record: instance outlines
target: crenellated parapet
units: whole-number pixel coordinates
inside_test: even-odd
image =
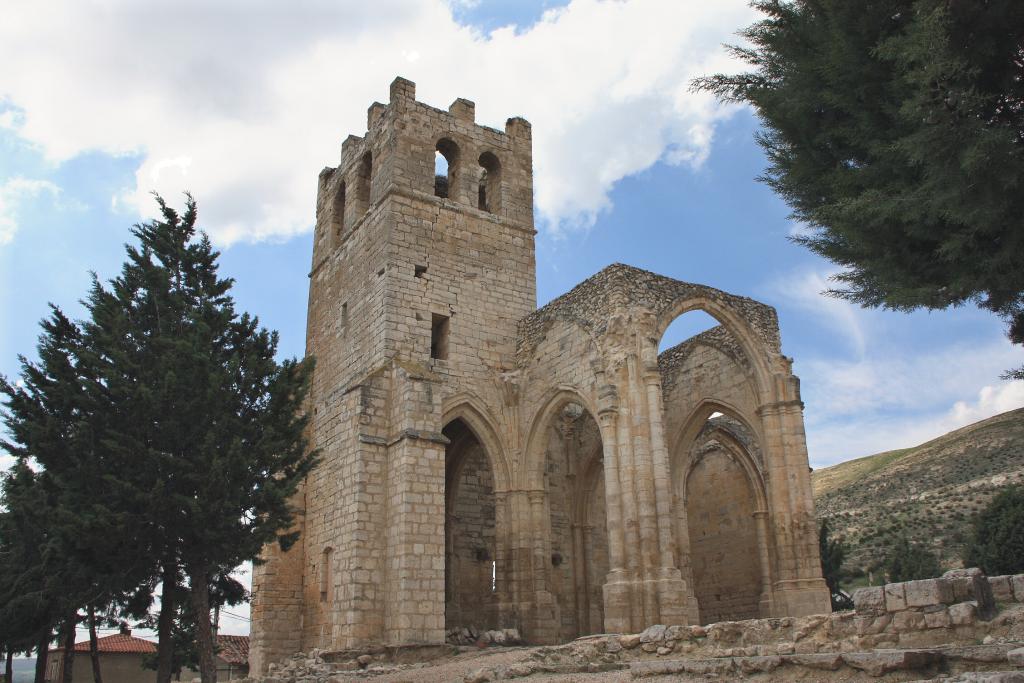
[[[314,268],[343,244],[386,195],[397,194],[458,209],[471,215],[533,232],[532,133],[530,122],[518,117],[508,118],[503,131],[475,123],[475,103],[460,97],[446,111],[416,100],[415,83],[400,77],[391,83],[389,104],[373,103],[367,111],[367,132],[362,136],[350,135],[342,142],[339,166],[326,168],[319,174]],[[448,168],[441,182],[436,172],[438,154]]]

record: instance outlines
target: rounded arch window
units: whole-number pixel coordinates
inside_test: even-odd
[[[485,151],[480,156],[478,161],[480,169],[478,178],[477,207],[481,210],[492,213],[498,213],[501,208],[501,164],[497,156],[491,152]]]
[[[435,161],[434,192],[435,196],[446,198],[452,197],[457,194],[455,190],[459,158],[459,149],[457,144],[449,138],[441,138],[435,145]]]

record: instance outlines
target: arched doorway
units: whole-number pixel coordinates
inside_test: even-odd
[[[677,496],[684,502],[694,589],[701,624],[756,618],[760,616],[764,584],[764,563],[766,558],[760,506],[759,481],[755,471],[755,455],[750,452],[756,446],[749,441],[750,434],[739,421],[715,412],[705,423],[689,451],[682,481],[677,481]]]
[[[487,452],[477,436],[462,419],[456,418],[444,428],[443,433],[450,441],[445,453],[445,631],[457,628],[493,629],[498,627],[496,516],[493,472]]]
[[[579,403],[567,400],[548,426],[544,474],[544,483],[547,496],[550,527],[550,542],[549,589],[558,607],[558,622],[554,628],[558,640],[565,641],[584,635],[603,632],[603,585],[609,570],[602,443],[598,426],[592,415]]]

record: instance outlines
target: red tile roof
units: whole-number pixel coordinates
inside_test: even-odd
[[[132,654],[147,654],[156,653],[157,649],[156,643],[129,635],[119,633],[97,639],[98,652],[103,653]],[[227,663],[238,666],[248,665],[249,636],[219,635],[217,639],[220,650],[216,655]],[[89,640],[75,644],[75,653],[89,653]],[[50,652],[60,652],[64,649],[59,647],[50,650]]]
[[[129,635],[119,633],[96,639],[99,653],[140,654],[148,654],[157,652],[156,643]],[[81,642],[75,644],[75,653],[89,653],[89,640]],[[59,647],[49,651],[52,652],[60,652],[64,649]]]
[[[219,635],[217,639],[219,647],[218,657],[229,664],[239,666],[247,666],[248,662],[249,640],[249,636],[229,635]]]

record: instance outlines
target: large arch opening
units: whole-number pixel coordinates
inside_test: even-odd
[[[767,552],[762,524],[764,512],[760,478],[757,473],[756,441],[741,421],[716,411],[707,418],[687,453],[681,476],[677,477],[675,494],[685,510],[686,534],[689,540],[689,559],[701,624],[763,617],[761,610]]]
[[[677,565],[691,582],[700,624],[768,616],[764,597],[770,594],[770,544],[766,530],[767,511],[762,450],[756,415],[764,383],[759,380],[764,363],[761,347],[749,330],[727,312],[696,303],[679,307],[686,311],[665,327],[658,358],[663,394],[665,430],[670,452],[674,525],[677,539]]]
[[[467,629],[476,632],[498,628],[498,586],[495,479],[490,460],[483,444],[465,421],[457,417],[444,428],[443,433],[449,440],[445,453],[446,478],[445,483],[445,625],[447,633],[457,629]]]
[[[550,537],[549,589],[558,607],[558,622],[553,629],[557,639],[564,642],[583,635],[602,632],[604,621],[603,586],[609,565],[602,440],[596,420],[580,403],[569,400],[554,415],[547,427],[544,466],[544,483],[548,505]]]

